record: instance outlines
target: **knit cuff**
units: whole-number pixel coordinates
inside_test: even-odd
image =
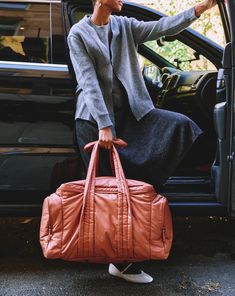
[[[186,10],[185,11],[186,17],[189,21],[190,23],[198,19],[200,16],[198,18],[196,15],[195,7],[192,7]]]
[[[102,115],[97,118],[98,130],[99,128],[99,130],[103,128],[112,126],[113,124],[110,118],[109,114],[104,114],[106,115]]]

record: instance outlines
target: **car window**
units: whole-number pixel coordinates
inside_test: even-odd
[[[50,37],[50,13],[49,4],[40,4],[18,3],[0,3],[0,61],[34,62],[37,63],[49,63]]]
[[[66,52],[64,36],[63,25],[61,13],[61,4],[57,3],[53,3],[51,6],[52,18],[52,59],[51,63],[58,64],[67,64],[66,57]]]
[[[198,70],[216,70],[215,65],[210,62],[207,58],[200,54],[200,55],[191,48],[178,40],[170,41],[166,41],[163,39],[157,41],[155,40],[146,42],[144,45],[150,48],[159,55],[168,61],[181,70],[185,71]]]
[[[218,4],[210,10],[208,10],[201,15],[199,19],[192,23],[190,27],[206,37],[220,45],[220,46],[225,47],[226,42],[225,41],[225,37],[221,17],[219,11]],[[194,6],[202,0],[185,0],[175,1],[155,0],[128,0],[129,2],[133,2],[144,6],[149,7],[155,10],[170,16],[180,12],[184,10]]]

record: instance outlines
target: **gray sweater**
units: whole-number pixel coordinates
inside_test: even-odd
[[[85,15],[81,20],[72,26],[67,39],[70,51],[70,56],[76,76],[78,85],[76,93],[77,99],[75,118],[79,118],[92,121],[97,122],[99,130],[110,125],[114,133],[114,113],[112,95],[113,71],[124,86],[127,93],[130,106],[134,116],[138,121],[149,112],[155,108],[152,101],[145,84],[138,61],[137,49],[139,44],[143,43],[150,40],[156,40],[162,36],[178,34],[196,20],[195,11],[194,7],[170,17],[163,17],[158,21],[140,21],[135,18],[131,17],[111,15],[109,20],[113,36],[110,44],[111,60],[109,50],[100,39],[96,31],[90,24],[89,19],[89,15]]]
[[[108,22],[108,24],[103,25],[99,25],[99,26],[93,23],[90,16],[88,19],[90,24],[96,31],[99,37],[99,38],[108,49],[109,47],[109,52],[110,50],[110,44],[112,36],[110,22]],[[117,77],[114,71],[113,72],[113,83],[111,87],[112,87],[112,96],[113,104],[114,108],[120,108],[122,107],[123,99],[123,92],[124,94],[123,86]],[[110,60],[111,58],[111,51],[110,53]]]

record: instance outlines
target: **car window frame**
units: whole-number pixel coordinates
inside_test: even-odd
[[[47,5],[48,6],[49,18],[49,34],[50,50],[48,54],[50,61],[51,62],[45,63],[38,63],[41,64],[46,65],[48,68],[48,65],[58,65],[52,61],[54,60],[53,52],[53,9],[53,5],[58,4],[61,6],[62,5],[61,1],[53,0],[55,1],[48,1],[44,0],[40,1],[35,0],[37,1],[19,0],[21,1],[1,1],[4,3],[12,4],[17,3],[21,3],[21,2],[29,4]],[[68,65],[68,59],[66,58],[64,63],[57,64],[59,65]],[[62,9],[61,11],[61,21],[63,29],[64,29],[63,20]],[[35,64],[37,63],[31,62],[24,62],[27,64]],[[66,49],[66,44],[64,43],[65,51]],[[18,62],[12,60],[8,62]],[[2,62],[7,62],[7,61],[0,60]],[[63,35],[65,35],[65,32],[63,32]]]

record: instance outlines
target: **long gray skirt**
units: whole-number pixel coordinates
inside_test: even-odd
[[[190,149],[194,142],[203,132],[196,123],[186,116],[180,113],[170,111],[156,108],[148,113],[138,122],[133,115],[126,97],[125,104],[119,109],[115,109],[115,124],[116,136],[124,140],[128,145],[127,147],[118,149],[119,154],[124,171],[127,178],[145,181],[151,184],[156,188],[164,184],[171,175]],[[82,178],[85,179],[91,153],[82,151],[86,143],[97,140],[99,132],[97,124],[83,119],[76,119],[76,136],[77,142],[83,163]],[[109,162],[109,153],[107,149],[100,148],[99,175],[112,175]]]

